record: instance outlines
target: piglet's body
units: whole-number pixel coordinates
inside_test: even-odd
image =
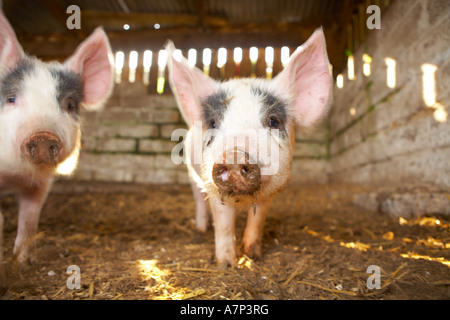
[[[237,210],[246,210],[248,214],[243,239],[243,248],[246,255],[253,258],[261,257],[263,229],[267,212],[276,193],[286,186],[289,178],[295,139],[294,127],[308,128],[318,121],[326,112],[330,99],[331,79],[324,35],[322,30],[318,29],[303,46],[292,55],[289,63],[281,73],[271,81],[260,79],[236,79],[221,83],[215,81],[203,74],[199,69],[190,66],[185,58],[175,59],[173,53],[175,49],[171,42],[166,46],[169,53],[169,74],[171,86],[185,120],[191,128],[184,140],[186,161],[196,203],[196,221],[198,231],[205,232],[208,224],[207,200],[211,207],[215,232],[216,256],[219,265],[235,264],[236,259],[235,236],[235,216]]]
[[[102,29],[98,29],[76,49],[75,53],[63,64],[56,62],[45,63],[24,53],[11,27],[0,10],[0,191],[13,190],[19,193],[19,208],[18,231],[14,247],[14,254],[21,265],[33,260],[33,241],[37,230],[40,211],[53,180],[57,167],[70,157],[77,157],[80,145],[80,133],[79,109],[82,105],[89,109],[99,109],[111,93],[113,82],[112,55],[108,40]],[[2,248],[3,217],[0,211],[0,273],[3,273]]]

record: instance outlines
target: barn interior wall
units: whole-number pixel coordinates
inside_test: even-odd
[[[343,73],[345,79],[343,88],[334,88],[334,102],[329,115],[331,181],[381,186],[404,186],[421,184],[432,185],[447,191],[450,186],[450,126],[447,117],[450,110],[449,84],[450,62],[449,34],[450,24],[448,5],[445,1],[429,0],[416,0],[412,1],[396,1],[383,17],[380,29],[371,31],[366,41],[354,54],[356,79],[352,81],[348,80],[347,69]],[[372,58],[370,76],[363,75],[362,54],[367,54]],[[395,78],[389,87],[387,83],[388,71],[387,63],[392,65],[395,60]]]

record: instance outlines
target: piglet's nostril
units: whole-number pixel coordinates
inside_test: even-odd
[[[59,149],[57,145],[53,144],[49,147],[49,153],[54,157],[56,157],[58,154],[59,153]]]
[[[28,147],[26,147],[28,152],[31,157],[33,157],[35,152],[36,145],[33,143],[31,143],[26,146]]]

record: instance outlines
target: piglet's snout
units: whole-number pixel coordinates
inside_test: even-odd
[[[21,151],[23,155],[33,163],[35,164],[56,165],[62,161],[62,155],[64,150],[64,146],[60,139],[54,134],[50,132],[43,131],[35,133],[23,141],[21,147]]]
[[[250,195],[257,191],[260,187],[261,181],[261,175],[259,165],[250,163],[249,157],[247,153],[241,150],[233,149],[224,152],[221,161],[217,161],[213,166],[212,178],[221,193],[232,195]]]

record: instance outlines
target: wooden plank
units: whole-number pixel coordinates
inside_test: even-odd
[[[82,10],[81,15],[82,21],[88,25],[92,26],[99,25],[103,25],[113,29],[120,29],[126,22],[136,28],[149,27],[153,28],[153,24],[157,23],[163,26],[164,24],[169,25],[186,25],[197,26],[199,23],[199,16],[190,14],[165,14],[140,12],[136,13],[113,12],[109,12],[90,10]],[[205,25],[218,26],[224,26],[228,24],[227,20],[225,18],[212,16],[203,16],[203,22]]]

